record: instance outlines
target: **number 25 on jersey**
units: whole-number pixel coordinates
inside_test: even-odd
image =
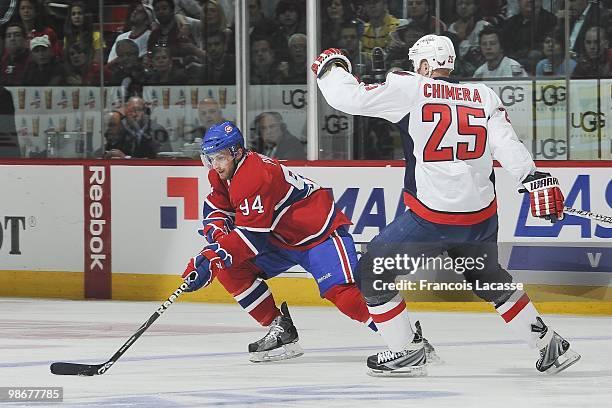
[[[430,137],[423,150],[423,162],[453,161],[456,154],[456,159],[461,160],[467,160],[478,159],[484,154],[487,138],[487,129],[483,126],[470,124],[470,118],[486,118],[485,111],[481,108],[477,108],[465,106],[457,106],[456,114],[458,134],[465,136],[474,136],[474,148],[470,151],[468,142],[457,142],[456,148],[450,146],[440,147],[442,141],[451,125],[453,119],[453,115],[450,106],[443,104],[433,104],[425,104],[422,109],[422,122],[434,122],[438,119],[437,123]]]

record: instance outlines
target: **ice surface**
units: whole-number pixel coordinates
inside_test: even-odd
[[[105,375],[92,377],[52,376],[48,367],[53,360],[98,364],[106,361],[134,332],[158,306],[156,302],[78,301],[0,299],[0,386],[64,386],[63,404],[1,404],[5,406],[66,407],[300,407],[457,407],[535,407],[612,407],[612,317],[545,316],[547,323],[569,340],[582,357],[576,365],[554,377],[541,374],[534,369],[537,354],[504,329],[502,320],[495,313],[412,313],[412,320],[420,319],[426,336],[436,347],[445,364],[428,367],[429,376],[421,378],[374,378],[366,375],[365,356],[384,349],[381,339],[361,325],[348,319],[333,308],[290,307],[306,355],[296,359],[275,363],[255,364],[248,362],[247,344],[267,333],[236,305],[218,305],[198,303],[176,303],[160,318]]]

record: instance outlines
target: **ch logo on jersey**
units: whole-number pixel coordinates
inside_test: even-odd
[[[169,198],[177,198],[182,199],[183,211],[183,220],[199,220],[198,191],[198,178],[194,177],[167,177],[166,184],[166,196]],[[163,229],[177,229],[177,210],[178,206],[160,206],[160,227]]]
[[[230,125],[226,125],[224,129],[226,133],[230,133],[233,129],[234,128]]]

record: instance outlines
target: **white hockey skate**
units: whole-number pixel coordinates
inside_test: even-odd
[[[424,341],[422,335],[420,325],[417,321],[415,325],[417,330],[412,341],[401,352],[393,352],[389,350],[369,356],[367,360],[367,365],[369,368],[368,375],[373,376],[414,377],[427,376],[426,368],[427,358]]]
[[[443,360],[439,357],[435,349],[427,339],[423,337],[423,345],[424,347],[428,365],[439,365],[443,364]],[[417,334],[422,337],[422,329],[419,321],[416,321],[415,324]]]
[[[553,375],[559,373],[577,362],[582,356],[570,348],[570,343],[548,327],[544,323],[540,317],[536,317],[537,322],[531,325],[532,331],[539,334],[540,338],[536,342],[537,346],[540,351],[540,357],[536,363],[536,368],[541,372]]]
[[[292,321],[286,302],[281,303],[281,315],[274,319],[270,325],[268,334],[261,339],[253,343],[249,344],[248,348],[250,355],[250,361],[255,363],[262,362],[268,362],[284,360],[298,357],[304,354],[304,353],[298,342],[299,338],[297,330]]]

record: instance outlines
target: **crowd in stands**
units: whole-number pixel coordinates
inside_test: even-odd
[[[462,79],[562,77],[569,74],[572,78],[612,78],[612,0],[351,0],[318,0],[320,13],[320,39],[322,48],[335,47],[344,49],[352,63],[356,74],[365,82],[381,81],[389,70],[412,70],[407,57],[409,48],[424,34],[436,33],[448,36],[456,46],[455,77]],[[235,0],[104,0],[104,6],[123,7],[126,20],[111,30],[99,24],[101,11],[97,2],[78,0],[7,0],[0,4],[0,86],[121,86],[130,88],[129,96],[143,97],[138,90],[148,85],[232,85],[236,83]],[[306,84],[308,70],[306,24],[306,0],[242,0],[248,12],[249,62],[249,85]],[[299,158],[305,157],[303,141],[287,133],[278,114],[269,112],[257,119],[259,129],[283,129],[264,140],[261,135],[258,148],[272,153],[280,150],[271,140],[289,140]],[[363,140],[371,140],[377,145],[368,150],[391,154],[391,137],[370,137],[385,126],[373,122],[364,127]],[[140,122],[126,110],[120,117],[118,112],[109,115],[108,124],[124,122],[124,128]],[[132,147],[132,151],[148,156],[149,150]],[[132,99],[130,106],[141,102]]]
[[[386,69],[408,69],[407,51],[417,38],[428,33],[441,33],[451,38],[456,46],[457,56],[455,77],[467,78],[514,77],[534,77],[569,74],[575,77],[606,77],[612,74],[612,52],[610,48],[612,0],[459,0],[439,2],[437,15],[434,0],[320,0],[322,47],[344,47],[360,75],[371,75],[373,51],[379,47],[383,52]],[[120,32],[104,32],[98,23],[99,10],[90,10],[88,2],[76,0],[58,10],[57,4],[42,0],[8,0],[9,4],[0,19],[1,51],[1,82],[6,85],[100,85],[101,77],[106,85],[120,85],[128,79],[133,85],[164,84],[202,84],[227,85],[235,83],[235,43],[234,0],[125,0],[126,19]],[[245,0],[249,18],[251,84],[302,84],[306,82],[306,0]],[[569,36],[565,32],[565,19],[569,19]]]

